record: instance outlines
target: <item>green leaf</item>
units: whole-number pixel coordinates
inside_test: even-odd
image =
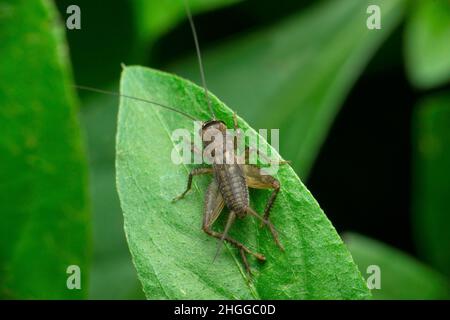
[[[120,0],[108,1],[107,5],[104,1],[80,0],[56,0],[55,3],[58,7],[62,18],[64,21],[72,15],[67,13],[67,8],[72,5],[79,5],[81,12],[81,29],[73,30],[69,30],[67,33],[68,42],[70,47],[70,55],[76,81],[79,84],[101,87],[110,83],[112,79],[118,79],[121,71],[120,66],[120,62],[128,63],[131,61],[135,61],[133,55],[133,46],[136,41],[134,34],[132,9],[134,0]]]
[[[118,109],[117,98],[105,95],[99,95],[86,102],[81,113],[81,121],[87,134],[87,144],[89,152],[90,186],[93,209],[93,256],[91,269],[89,299],[142,299],[144,296],[133,265],[126,241],[123,229],[123,218],[115,184],[114,166],[115,152],[115,137],[117,121],[117,113]],[[118,91],[114,88],[109,89],[113,91]]]
[[[421,255],[432,265],[450,277],[450,234],[448,230],[450,223],[450,205],[449,201],[450,195],[449,187],[450,175],[450,93],[447,93],[430,97],[421,103],[415,111],[413,119],[414,154],[413,163],[413,218],[415,234]]]
[[[348,233],[343,236],[345,242],[362,274],[369,278],[375,274],[368,268],[370,266],[378,266],[380,271],[381,289],[372,289],[373,299],[444,299],[449,298],[449,289],[447,279],[437,272],[424,265],[415,259],[396,249],[374,240],[354,233]]]
[[[429,88],[441,85],[448,82],[450,77],[450,1],[415,1],[411,7],[411,11],[405,31],[405,50],[407,71],[411,80],[417,87],[424,88]]]
[[[405,0],[334,0],[327,1],[295,15],[288,20],[264,30],[231,40],[203,54],[208,86],[228,103],[254,127],[279,128],[282,135],[292,137],[282,142],[281,150],[286,159],[291,160],[297,173],[305,179],[325,138],[334,118],[348,93],[370,59],[380,45],[399,23],[402,17]],[[196,57],[174,64],[169,70],[200,83]],[[382,30],[369,30],[366,26],[366,9],[372,3],[380,6],[382,14]]]
[[[184,199],[174,204],[170,200],[184,190],[190,166],[176,165],[171,162],[171,153],[175,143],[171,139],[171,132],[179,127],[193,130],[193,123],[181,115],[133,100],[123,98],[120,105],[118,125],[116,169],[119,196],[124,214],[127,239],[139,277],[148,298],[197,299],[253,299],[257,298],[268,299],[352,299],[367,298],[369,293],[348,251],[315,200],[290,167],[283,165],[276,177],[281,181],[282,189],[271,214],[273,223],[281,232],[281,240],[287,252],[279,251],[266,229],[260,229],[257,221],[249,217],[239,221],[233,226],[231,235],[266,255],[268,261],[263,264],[250,260],[254,271],[253,282],[248,280],[237,253],[228,245],[216,261],[212,263],[217,244],[216,240],[209,237],[201,229],[203,200],[206,187],[212,177],[199,177],[194,180],[194,190]],[[128,67],[123,72],[121,83],[121,94],[152,100],[180,109],[201,120],[210,119],[203,90],[190,82],[168,74],[140,67]],[[232,122],[232,111],[212,95],[212,104],[217,116],[230,126]],[[258,212],[262,212],[270,191],[251,191],[251,204]],[[240,125],[244,130],[250,128],[243,120]]]
[[[133,8],[135,15],[136,30],[138,35],[139,42],[147,43],[154,40],[166,32],[182,19],[186,19],[186,15],[183,0],[135,0]],[[201,12],[214,9],[220,7],[230,5],[241,0],[186,0],[192,12]]]
[[[76,103],[73,92],[62,28],[59,24],[52,2],[43,0],[0,1],[0,47],[1,57],[0,80],[0,125],[2,132],[0,139],[0,152],[2,159],[0,170],[0,200],[3,206],[0,215],[0,296],[5,298],[48,299],[85,298],[88,275],[88,255],[90,246],[85,155],[82,146],[77,116]],[[68,290],[66,283],[68,276],[66,272],[69,265],[78,265],[81,269],[82,290]]]

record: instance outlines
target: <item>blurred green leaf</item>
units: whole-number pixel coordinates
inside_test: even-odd
[[[133,100],[122,99],[119,113],[117,143],[117,184],[125,221],[125,229],[129,245],[138,274],[148,298],[198,299],[237,298],[288,299],[329,299],[333,298],[348,299],[368,298],[369,293],[357,269],[343,243],[315,200],[290,167],[283,166],[277,175],[282,185],[282,190],[273,208],[271,215],[273,222],[281,232],[281,240],[287,252],[279,251],[267,230],[258,228],[259,222],[249,217],[239,221],[233,226],[231,235],[266,255],[267,260],[263,265],[251,260],[255,280],[249,282],[236,251],[228,245],[216,262],[212,264],[217,242],[201,230],[202,213],[204,193],[211,177],[196,178],[193,192],[185,199],[174,204],[170,200],[185,188],[189,167],[172,164],[171,153],[174,143],[170,138],[171,132],[177,128],[193,129],[193,123],[175,113]],[[157,71],[140,67],[128,67],[122,72],[121,93],[154,101],[178,108],[202,120],[209,118],[203,89],[178,77]],[[212,105],[218,117],[231,125],[233,112],[212,95]],[[269,196],[269,190],[251,192],[252,206],[261,213]],[[241,120],[239,126],[245,130],[250,127]]]
[[[136,0],[133,2],[134,6],[136,30],[138,35],[137,37],[141,43],[148,43],[153,41],[167,31],[181,20],[186,19],[186,15],[183,1],[187,1],[188,4],[192,12],[202,12],[233,4],[242,0]]]
[[[450,220],[450,191],[449,187],[450,175],[450,93],[434,96],[423,101],[415,111],[413,119],[414,154],[413,163],[413,216],[414,228],[417,239],[417,244],[423,257],[432,265],[450,277],[450,234],[449,230]]]
[[[90,184],[93,207],[93,256],[89,296],[90,299],[139,299],[144,297],[136,272],[132,264],[131,258],[125,238],[123,227],[123,218],[115,185],[114,163],[115,155],[115,131],[117,120],[118,98],[105,95],[99,95],[86,103],[82,111],[82,123],[88,134],[87,138],[89,154],[90,174]]]
[[[203,54],[208,85],[221,99],[229,104],[255,128],[280,128],[282,140],[281,151],[286,158],[292,161],[297,173],[305,179],[339,108],[354,83],[361,73],[371,57],[383,41],[399,23],[403,13],[404,0],[335,0],[326,2],[302,12],[279,24],[268,29],[234,39]],[[169,68],[174,72],[199,82],[197,60],[193,57],[184,61],[180,61]],[[368,30],[366,26],[366,9],[371,4],[378,4],[382,12],[382,30]]]
[[[416,86],[423,88],[429,88],[437,86],[450,81],[450,1],[444,0],[433,0],[431,1],[415,1],[411,6],[411,11],[405,32],[405,49],[407,70],[411,80]]]
[[[44,0],[24,0],[10,1],[0,0],[0,126],[2,130],[0,141],[1,166],[0,171],[0,199],[3,207],[0,216],[0,296],[8,298],[55,299],[78,298],[85,297],[88,277],[88,254],[90,250],[89,223],[85,156],[82,146],[76,108],[63,33],[52,2]],[[66,271],[69,265],[77,265],[81,268],[82,290],[68,290],[66,283],[68,275]]]
[[[81,30],[68,30],[67,35],[70,48],[70,55],[76,81],[79,84],[101,87],[110,83],[112,79],[118,79],[120,75],[120,63],[126,63],[137,62],[133,55],[134,46],[137,40],[134,32],[133,21],[133,13],[132,9],[134,1],[126,0],[103,1],[81,0],[56,0],[55,2],[59,9],[61,16],[64,20],[70,15],[65,12],[70,5],[79,5],[81,12]]]
[[[71,56],[77,83],[98,87],[110,84],[112,79],[118,79],[120,72],[120,64],[142,63],[147,60],[149,50],[154,41],[185,17],[183,0],[117,0],[111,1],[106,5],[103,1],[81,0],[57,0],[56,2],[62,17],[66,18],[70,15],[66,13],[67,7],[74,4],[81,8],[81,30],[70,31],[67,35],[71,50]],[[190,5],[193,12],[201,12],[240,1],[238,0],[191,0]]]
[[[368,266],[375,265],[380,268],[381,280],[381,289],[373,289],[372,292],[374,299],[449,299],[449,289],[447,279],[438,273],[411,257],[396,249],[379,242],[357,234],[349,233],[343,236],[345,242],[362,274],[368,277],[373,273],[368,271]]]

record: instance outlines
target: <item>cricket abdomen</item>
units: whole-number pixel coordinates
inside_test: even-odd
[[[213,164],[214,171],[214,175],[219,187],[219,189],[226,204],[229,209],[234,211],[239,217],[245,216],[246,210],[249,204],[249,200],[248,189],[243,170],[241,166],[237,164]]]

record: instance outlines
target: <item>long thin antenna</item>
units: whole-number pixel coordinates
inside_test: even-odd
[[[186,12],[192,32],[195,44],[196,50],[199,66],[202,82],[203,87],[204,87],[206,99],[207,99],[208,107],[215,121],[216,117],[211,105],[211,103],[206,83],[204,70],[202,60],[200,48],[196,30],[192,15],[189,7],[188,0],[183,0]]]
[[[98,89],[96,88],[80,85],[75,85],[74,87],[78,89],[88,91],[105,94],[120,97],[122,97],[138,101],[147,103],[161,107],[178,113],[192,120],[196,121],[197,119],[190,115],[178,109],[156,102],[148,100],[141,98],[125,95],[116,92]]]

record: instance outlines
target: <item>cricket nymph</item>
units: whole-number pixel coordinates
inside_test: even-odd
[[[238,241],[228,235],[228,231],[233,224],[236,217],[243,218],[250,215],[260,220],[262,224],[268,227],[277,245],[283,250],[278,238],[278,234],[269,219],[270,211],[280,190],[280,182],[272,176],[262,174],[260,168],[255,165],[248,164],[236,160],[240,156],[235,153],[236,139],[240,137],[236,114],[234,114],[234,128],[238,135],[231,141],[226,137],[228,128],[224,122],[215,119],[204,122],[199,133],[205,149],[214,146],[211,152],[211,166],[193,169],[189,175],[186,190],[179,196],[174,199],[175,201],[184,197],[191,188],[193,177],[197,175],[210,174],[214,176],[206,192],[204,206],[203,230],[207,234],[220,240],[216,256],[223,241],[227,241],[238,249],[247,270],[250,274],[250,268],[245,254],[251,254],[259,260],[264,262],[265,256],[260,253],[254,252]],[[250,207],[248,187],[259,189],[273,189],[262,216]],[[223,232],[215,232],[211,227],[223,210],[225,204],[230,211]],[[247,154],[250,148],[245,148]]]

